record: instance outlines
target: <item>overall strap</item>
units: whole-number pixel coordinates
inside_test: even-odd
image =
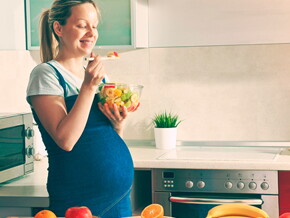
[[[49,65],[56,71],[57,75],[59,78],[60,85],[61,85],[64,91],[64,97],[68,96],[67,95],[66,87],[66,83],[63,77],[59,71],[58,71],[56,67],[55,67],[50,63],[47,62],[48,66]]]

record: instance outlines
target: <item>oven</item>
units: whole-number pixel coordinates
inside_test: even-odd
[[[33,155],[34,151],[33,142],[33,137],[34,133],[33,128],[33,119],[31,113],[12,114],[6,113],[0,113],[0,184],[7,181],[27,174],[33,172],[34,168]]]
[[[235,170],[212,170],[168,169],[154,169],[152,174],[153,190],[153,202],[161,204],[164,208],[164,215],[179,218],[204,218],[210,209],[218,205],[228,203],[245,203],[262,209],[268,213],[269,217],[279,217],[278,192],[278,175],[277,171],[257,171]]]

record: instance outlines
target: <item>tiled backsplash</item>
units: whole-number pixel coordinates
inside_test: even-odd
[[[144,87],[141,99],[141,105],[138,111],[131,114],[128,119],[125,134],[125,139],[153,139],[153,130],[151,124],[151,119],[155,113],[165,110],[178,113],[183,121],[178,128],[178,139],[191,141],[208,140],[288,140],[290,136],[290,117],[289,113],[290,103],[290,44],[276,44],[272,45],[226,46],[163,48],[140,49],[121,52],[121,59],[104,63],[111,81],[142,84]],[[8,112],[30,111],[25,99],[25,92],[29,74],[39,60],[38,52],[20,51],[0,51],[0,58],[1,68],[0,97],[1,105],[0,112]]]

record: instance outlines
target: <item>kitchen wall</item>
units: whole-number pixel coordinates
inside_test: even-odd
[[[141,49],[126,51],[120,51],[121,59],[116,61],[108,61],[104,63],[111,81],[142,84],[144,87],[141,99],[141,105],[138,111],[131,113],[128,119],[125,134],[125,139],[153,139],[153,129],[151,125],[151,118],[157,113],[165,110],[169,112],[178,113],[183,121],[178,128],[178,139],[191,141],[210,140],[290,140],[290,117],[289,113],[290,105],[290,44],[274,44],[269,45],[218,46],[206,47],[186,47]],[[1,112],[15,112],[30,111],[25,99],[25,91],[30,71],[39,61],[38,51],[0,51],[1,72],[0,91]],[[103,54],[107,51],[95,51]]]
[[[12,50],[6,51],[0,50],[0,64],[1,68],[0,73],[1,73],[0,88],[0,112],[16,112],[29,111],[29,108],[25,100],[26,93],[25,92],[28,81],[30,70],[35,66],[36,62],[32,59],[29,51],[23,50],[17,50],[19,51]]]

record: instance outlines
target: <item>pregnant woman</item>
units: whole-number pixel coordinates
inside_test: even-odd
[[[107,105],[98,104],[95,97],[98,86],[103,80],[105,75],[104,68],[99,56],[95,55],[92,51],[98,37],[97,27],[100,19],[98,8],[92,0],[55,0],[51,8],[43,12],[41,18],[41,53],[42,63],[35,67],[31,73],[27,91],[27,100],[31,107],[35,119],[37,123],[47,150],[49,163],[47,187],[50,201],[50,209],[58,216],[64,216],[66,210],[73,206],[86,206],[92,211],[93,215],[105,218],[114,218],[131,216],[130,192],[133,178],[133,165],[130,153],[122,138],[125,120],[127,116],[127,109],[123,106],[120,113],[116,105],[112,112]],[[89,55],[93,59],[84,68],[83,64],[84,56]]]

